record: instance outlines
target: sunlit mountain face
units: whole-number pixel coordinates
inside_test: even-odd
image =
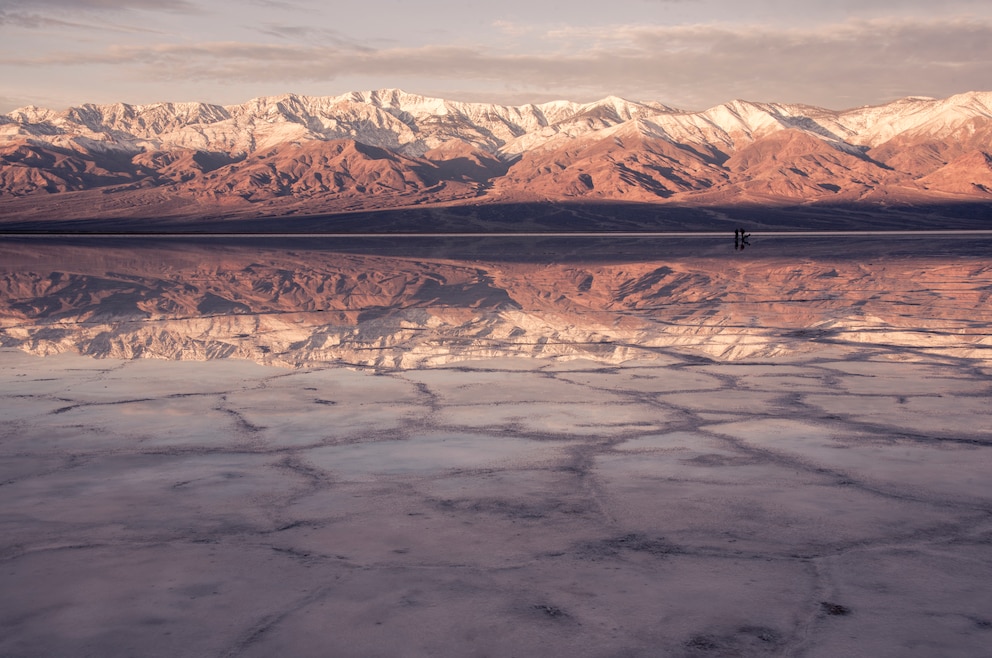
[[[161,240],[93,242],[7,241],[0,246],[0,345],[43,355],[72,351],[98,357],[183,360],[242,359],[286,367],[335,364],[411,369],[488,358],[589,359],[604,363],[657,358],[673,350],[726,361],[800,353],[859,343],[909,359],[915,351],[988,360],[992,344],[989,297],[992,281],[988,237],[752,237],[745,246],[724,236],[688,238],[516,238],[313,240],[200,242]]]
[[[493,204],[577,201],[692,205],[836,203],[870,205],[992,202],[992,92],[971,92],[944,99],[906,98],[881,106],[837,111],[805,105],[733,101],[699,112],[611,97],[592,103],[557,102],[514,106],[456,102],[388,89],[333,97],[276,96],[229,106],[188,103],[86,105],[58,111],[28,106],[0,117],[0,206],[7,218],[43,220],[68,217],[203,218],[289,215],[446,204]]]

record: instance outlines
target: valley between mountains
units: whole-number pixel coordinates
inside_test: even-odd
[[[284,96],[260,98],[235,106],[188,103],[85,105],[60,111],[28,106],[0,116],[0,216],[6,221],[101,218],[175,218],[183,220],[337,213],[418,206],[556,203],[623,203],[707,207],[747,204],[766,206],[857,204],[867,207],[992,203],[992,92],[971,92],[944,99],[906,98],[885,105],[837,111],[804,105],[734,101],[703,111],[685,111],[654,102],[636,102],[613,97],[585,104],[562,101],[514,107],[428,98],[392,89],[327,97]]]

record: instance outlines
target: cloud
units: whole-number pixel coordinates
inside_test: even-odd
[[[0,0],[0,27],[9,26],[31,30],[54,28],[73,30],[80,33],[102,32],[160,34],[157,29],[108,22],[102,15],[107,13],[131,10],[140,10],[191,13],[200,11],[194,5],[186,0]],[[55,18],[53,14],[64,16],[101,16],[100,21],[68,20],[63,17]]]
[[[61,28],[89,31],[126,33],[161,34],[160,31],[142,27],[121,25],[104,22],[98,23],[71,21],[33,14],[5,14],[0,11],[0,25],[6,24],[28,29]]]
[[[435,88],[472,86],[537,92],[584,100],[614,93],[631,98],[653,99],[689,108],[705,107],[734,98],[806,102],[837,108],[879,102],[914,94],[940,96],[989,86],[988,70],[992,70],[992,20],[855,20],[814,29],[719,25],[659,26],[619,26],[597,29],[560,29],[545,34],[541,51],[517,52],[495,50],[482,45],[439,45],[359,50],[339,44],[302,43],[268,44],[237,42],[112,47],[98,54],[72,53],[36,58],[10,59],[5,63],[27,66],[95,64],[139,69],[134,74],[166,81],[184,80],[279,84],[285,92],[292,84],[360,77],[381,81],[377,86],[404,86],[409,80]]]
[[[0,25],[11,25],[31,29],[35,29],[52,26],[57,27],[81,28],[88,29],[91,27],[83,23],[62,20],[34,14],[6,13],[0,10]]]
[[[199,11],[195,5],[185,0],[0,0],[0,26],[7,25],[29,29],[39,29],[53,27],[89,30],[105,30],[127,32],[153,32],[155,31],[110,24],[96,24],[67,20],[53,17],[52,12],[79,16],[89,14],[117,12],[135,10],[193,13]]]
[[[27,9],[34,11],[53,9],[80,11],[109,11],[132,10],[165,11],[178,11],[185,12],[196,11],[196,5],[186,0],[0,0],[0,12]]]
[[[286,11],[292,11],[297,12],[302,11],[306,11],[307,7],[298,3],[285,0],[248,0],[250,4],[270,9],[276,9]]]
[[[501,33],[511,36],[518,37],[520,36],[531,35],[536,31],[535,27],[529,25],[511,21],[500,19],[492,21],[491,26]]]
[[[328,44],[332,46],[359,51],[368,52],[373,50],[362,41],[351,38],[336,30],[311,26],[281,25],[270,24],[255,30],[262,34],[296,42],[306,42]]]

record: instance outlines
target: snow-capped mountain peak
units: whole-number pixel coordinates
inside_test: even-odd
[[[701,111],[681,110],[656,101],[640,102],[613,96],[586,103],[563,100],[513,106],[449,100],[382,88],[330,96],[282,95],[261,97],[227,107],[205,103],[87,104],[58,111],[29,105],[0,117],[0,196],[71,190],[138,181],[144,186],[173,185],[211,201],[235,195],[246,199],[296,197],[368,198],[368,204],[383,203],[384,194],[407,200],[415,192],[425,199],[520,195],[547,198],[586,196],[648,200],[691,194],[698,198],[819,198],[835,194],[857,199],[876,194],[952,194],[954,198],[992,195],[992,174],[986,171],[992,149],[992,92],[969,92],[942,99],[907,97],[888,104],[838,111],[806,105],[735,100]]]
[[[781,129],[803,130],[824,139],[839,140],[860,146],[875,146],[904,133],[945,133],[976,117],[992,118],[992,92],[970,92],[943,99],[909,97],[884,105],[837,112],[816,107],[734,100],[700,112],[683,111],[657,102],[643,103],[612,96],[590,103],[556,101],[518,106],[460,102],[412,94],[398,89],[379,89],[326,97],[286,95],[256,98],[239,105],[221,106],[203,103],[89,104],[58,111],[28,105],[5,115],[0,142],[28,137],[56,146],[70,146],[79,137],[114,145],[122,150],[133,151],[148,148],[194,148],[222,152],[247,151],[280,139],[351,139],[416,155],[456,138],[488,153],[512,155],[556,140],[589,134],[626,121],[646,120],[675,140],[715,141],[734,147]]]

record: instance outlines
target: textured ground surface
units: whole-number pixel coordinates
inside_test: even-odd
[[[690,359],[606,368],[583,362],[545,367],[495,362],[383,375],[338,369],[287,372],[242,362],[99,361],[68,355],[44,359],[6,350],[0,354],[4,425],[2,437],[0,654],[19,656],[84,655],[797,655],[980,656],[992,640],[992,422],[988,373],[929,363],[882,362],[836,354],[790,363],[704,365]]]
[[[992,642],[992,376],[974,309],[950,314],[956,294],[963,310],[980,303],[981,269],[950,270],[949,277],[915,264],[947,285],[911,285],[885,296],[880,288],[864,288],[868,307],[892,311],[867,330],[797,349],[716,361],[699,346],[664,345],[617,363],[585,358],[499,358],[404,368],[308,364],[292,370],[234,358],[204,361],[99,359],[67,353],[42,358],[8,346],[0,355],[0,656],[893,656],[984,656]],[[793,343],[804,339],[796,324],[819,321],[813,312],[773,329]],[[815,310],[833,298],[847,310],[852,297],[823,295]],[[966,349],[938,337],[966,334]],[[913,312],[933,330],[913,331]]]

